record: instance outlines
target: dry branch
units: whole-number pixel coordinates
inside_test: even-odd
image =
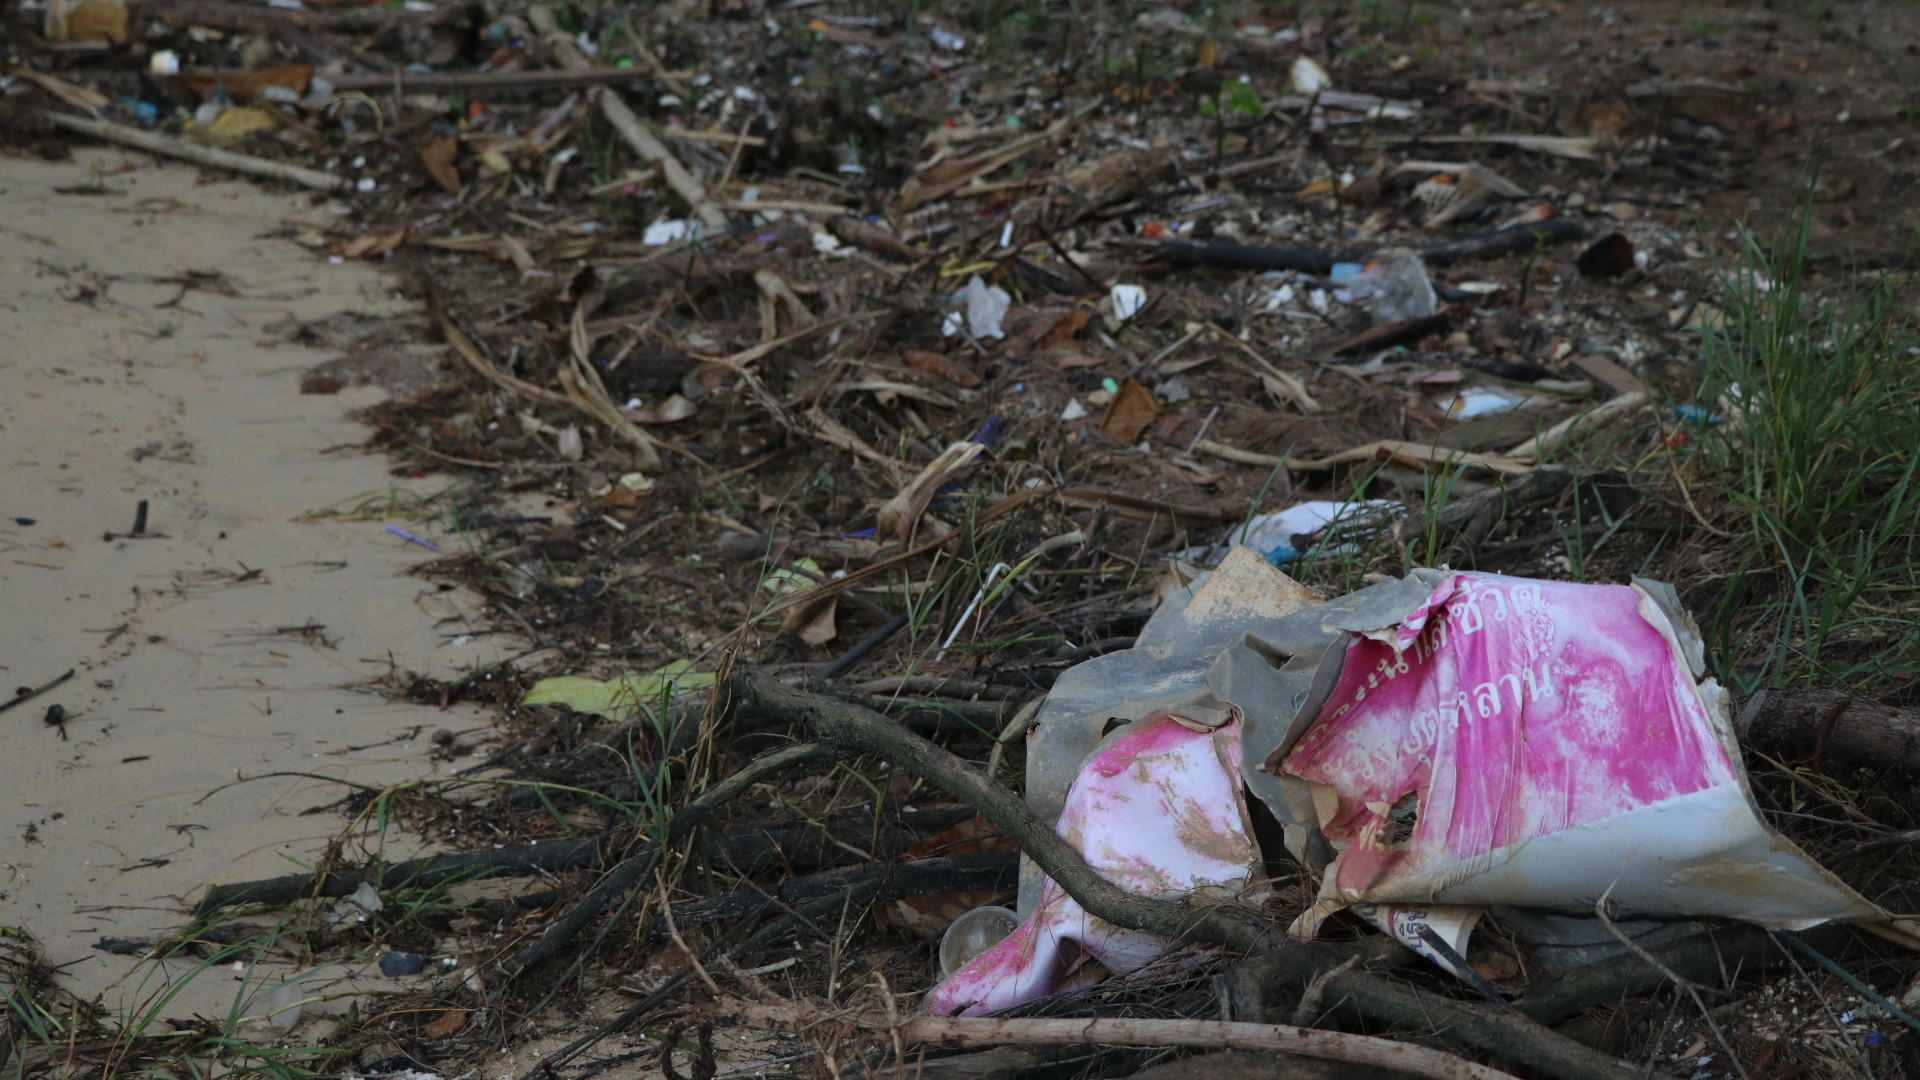
[[[818,744],[798,744],[760,757],[708,789],[676,813],[660,838],[646,842],[641,848],[611,869],[572,909],[552,923],[538,941],[501,965],[507,978],[513,978],[528,967],[558,955],[588,923],[618,897],[648,879],[663,852],[682,842],[699,822],[754,785],[793,767],[834,756],[834,749]]]
[[[472,341],[454,325],[445,313],[436,307],[435,314],[444,337],[466,363],[484,378],[498,386],[534,400],[563,405],[573,404],[566,395],[545,389],[498,370],[480,353]]]
[[[1742,743],[1756,747],[1784,749],[1807,758],[1817,768],[1826,761],[1878,768],[1896,766],[1920,776],[1920,711],[1892,707],[1836,690],[1768,690],[1761,701],[1748,705],[1754,714],[1741,733]]]
[[[799,1027],[819,1023],[846,1025],[880,1031],[894,1030],[907,1042],[955,1047],[1013,1044],[1043,1044],[1147,1046],[1196,1046],[1220,1049],[1279,1052],[1317,1058],[1351,1061],[1444,1080],[1513,1080],[1510,1074],[1426,1047],[1369,1036],[1292,1026],[1190,1019],[1121,1018],[977,1018],[917,1017],[896,1024],[883,1013],[809,1015],[798,1007],[741,1002],[736,1011],[757,1021],[783,1022]]]
[[[1017,796],[954,755],[871,710],[801,691],[759,675],[737,675],[727,683],[732,708],[805,726],[822,743],[842,751],[872,753],[897,764],[915,776],[941,788],[975,808],[1091,914],[1122,927],[1251,952],[1265,951],[1284,941],[1283,931],[1254,914],[1227,906],[1193,906],[1154,900],[1128,893],[1102,878],[1075,850]]]
[[[727,223],[724,211],[710,199],[702,184],[693,176],[670,150],[653,135],[625,103],[604,85],[589,91],[604,116],[642,158],[659,166],[667,184],[686,201],[703,224],[712,229],[723,229]],[[527,20],[536,31],[551,41],[562,66],[570,70],[591,70],[595,66],[570,37],[561,32],[551,9],[544,5],[536,5],[527,10]]]
[[[44,115],[48,121],[62,128],[161,155],[268,179],[280,180],[323,191],[342,190],[348,183],[342,178],[330,173],[203,146],[167,136],[139,130],[110,122],[45,111]]]

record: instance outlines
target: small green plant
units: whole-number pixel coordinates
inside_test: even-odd
[[[1822,304],[1807,295],[1805,267],[1811,210],[1809,199],[1794,232],[1766,252],[1749,236],[1738,272],[1726,279],[1723,325],[1708,330],[1702,342],[1706,373],[1697,402],[1718,421],[1693,435],[1707,479],[1723,488],[1747,545],[1708,621],[1722,676],[1741,690],[1815,680],[1867,681],[1916,666],[1914,645],[1920,635],[1920,354],[1910,319],[1884,278],[1862,289],[1849,285]]]

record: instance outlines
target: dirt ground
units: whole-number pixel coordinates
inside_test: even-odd
[[[912,1051],[896,1023],[860,1033],[847,1015],[915,1015],[939,978],[939,934],[969,907],[1016,903],[1016,836],[913,754],[864,749],[756,773],[837,708],[876,712],[1021,792],[1035,711],[1076,664],[1124,651],[1254,517],[1321,501],[1379,510],[1272,536],[1260,550],[1326,598],[1441,565],[1561,582],[1671,581],[1731,702],[1755,814],[1890,914],[1920,912],[1920,530],[1920,367],[1911,275],[1920,252],[1920,13],[1884,0],[1596,4],[1538,2],[1156,3],[683,0],[654,6],[430,1],[372,7],[147,0],[123,41],[88,43],[35,2],[7,4],[0,96],[0,350],[5,674],[25,690],[74,674],[7,711],[0,775],[18,826],[0,839],[0,979],[13,1009],[0,1059],[25,1076],[240,1073],[535,1078],[904,1075],[936,1078],[1369,1074],[1120,1045]],[[1920,1077],[1920,954],[1853,931],[1815,930],[1819,958],[1733,924],[1654,946],[1704,997],[1616,963],[1561,973],[1496,917],[1462,950],[1480,985],[1374,953],[1358,919],[1329,923],[1322,979],[1236,1012],[1231,954],[1186,954],[1015,1008],[1025,1017],[1287,1020],[1425,1046],[1522,1076]],[[1281,928],[1310,905],[1320,877],[1262,836],[1271,883],[1240,907]],[[180,139],[156,159],[60,131],[45,110]],[[1365,288],[1408,252],[1421,256],[1416,303],[1399,313]],[[206,145],[245,155],[261,182],[177,161]],[[1604,967],[1611,988],[1562,1013],[1540,1003]],[[1343,976],[1410,995],[1394,1010],[1343,992]],[[1525,1030],[1516,1043],[1474,1017],[1487,996]],[[811,695],[809,712],[754,707],[774,684]]]

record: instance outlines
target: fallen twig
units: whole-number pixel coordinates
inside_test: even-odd
[[[1510,1074],[1426,1047],[1377,1037],[1293,1026],[1191,1019],[1127,1018],[980,1018],[916,1017],[899,1022],[883,1013],[814,1013],[797,1007],[738,1001],[722,1008],[722,1014],[737,1013],[758,1022],[775,1021],[802,1028],[823,1022],[881,1031],[895,1030],[905,1041],[948,1046],[972,1046],[1048,1043],[1147,1046],[1183,1046],[1283,1052],[1308,1057],[1350,1061],[1446,1080],[1512,1080]]]
[[[76,669],[68,669],[65,673],[43,684],[33,687],[21,688],[11,699],[0,703],[0,712],[4,712],[51,690],[59,686],[73,677]]]
[[[447,341],[470,367],[487,380],[501,387],[538,401],[571,406],[571,400],[567,395],[545,389],[498,370],[480,353],[474,344],[450,319],[438,306],[434,305],[434,314]]]
[[[691,206],[695,215],[709,228],[722,229],[727,224],[724,210],[710,199],[704,187],[666,146],[657,139],[622,100],[603,85],[590,90],[590,95],[608,121],[641,157],[658,165],[668,186]],[[543,4],[530,7],[525,15],[529,24],[553,44],[554,53],[564,67],[573,70],[590,70],[595,66],[570,36],[561,31],[551,9]]]
[[[390,73],[345,73],[323,76],[337,90],[398,91],[411,94],[459,94],[472,97],[524,93],[540,90],[606,86],[652,79],[651,73],[638,68],[593,67],[584,69],[559,71],[523,70],[453,73],[398,71]]]
[[[345,179],[334,174],[198,145],[167,136],[101,120],[90,119],[44,110],[42,115],[50,122],[62,128],[149,152],[235,172],[288,182],[323,191],[336,191],[348,186]]]
[[[550,924],[540,939],[500,966],[506,978],[513,978],[528,967],[557,955],[581,930],[613,900],[649,877],[662,852],[680,844],[700,821],[755,784],[794,767],[833,756],[837,752],[828,746],[808,743],[791,746],[760,757],[708,789],[677,812],[661,836],[642,845],[640,849],[609,870],[573,908]]]
[[[1224,905],[1195,907],[1149,899],[1126,892],[1097,874],[1074,849],[1018,797],[954,755],[871,710],[795,689],[762,676],[739,674],[726,683],[732,709],[762,714],[804,726],[825,745],[847,752],[871,752],[902,767],[916,777],[940,787],[975,808],[1091,914],[1122,927],[1253,952],[1274,948],[1285,936],[1278,928],[1253,914]]]

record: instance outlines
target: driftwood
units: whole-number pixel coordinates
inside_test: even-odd
[[[769,1021],[801,1026],[825,1022],[889,1032],[905,1042],[946,1046],[980,1046],[1006,1044],[1040,1044],[1150,1046],[1196,1046],[1218,1049],[1282,1052],[1309,1057],[1353,1062],[1445,1080],[1512,1080],[1510,1074],[1423,1046],[1364,1035],[1293,1026],[1190,1019],[1116,1018],[1050,1018],[890,1017],[885,1014],[816,1014],[792,1005],[745,1003],[721,1008],[721,1015],[736,1012],[756,1023]]]
[[[1811,764],[1817,770],[1828,763],[1879,768],[1898,767],[1920,775],[1920,710],[1894,708],[1836,690],[1763,691],[1764,698],[1749,703],[1743,715],[1742,743],[1758,748],[1785,751]]]
[[[666,146],[657,139],[622,100],[605,86],[592,89],[590,94],[607,120],[645,160],[659,165],[666,183],[691,206],[696,216],[709,228],[720,229],[726,226],[726,214],[710,198],[701,184]],[[561,32],[550,8],[536,4],[527,11],[528,22],[536,31],[550,40],[563,67],[572,70],[591,70],[594,66],[569,36]]]
[[[105,121],[46,111],[41,114],[50,122],[67,130],[117,143],[152,153],[213,167],[269,179],[280,180],[323,191],[337,191],[347,186],[346,180],[334,174],[203,146],[167,136]]]
[[[1093,915],[1123,927],[1250,952],[1269,951],[1285,939],[1280,929],[1251,913],[1223,905],[1196,907],[1148,899],[1125,892],[1096,873],[1074,848],[1015,795],[957,757],[870,709],[803,692],[760,675],[736,675],[726,684],[732,708],[803,725],[820,743],[844,752],[872,752],[971,805]]]

